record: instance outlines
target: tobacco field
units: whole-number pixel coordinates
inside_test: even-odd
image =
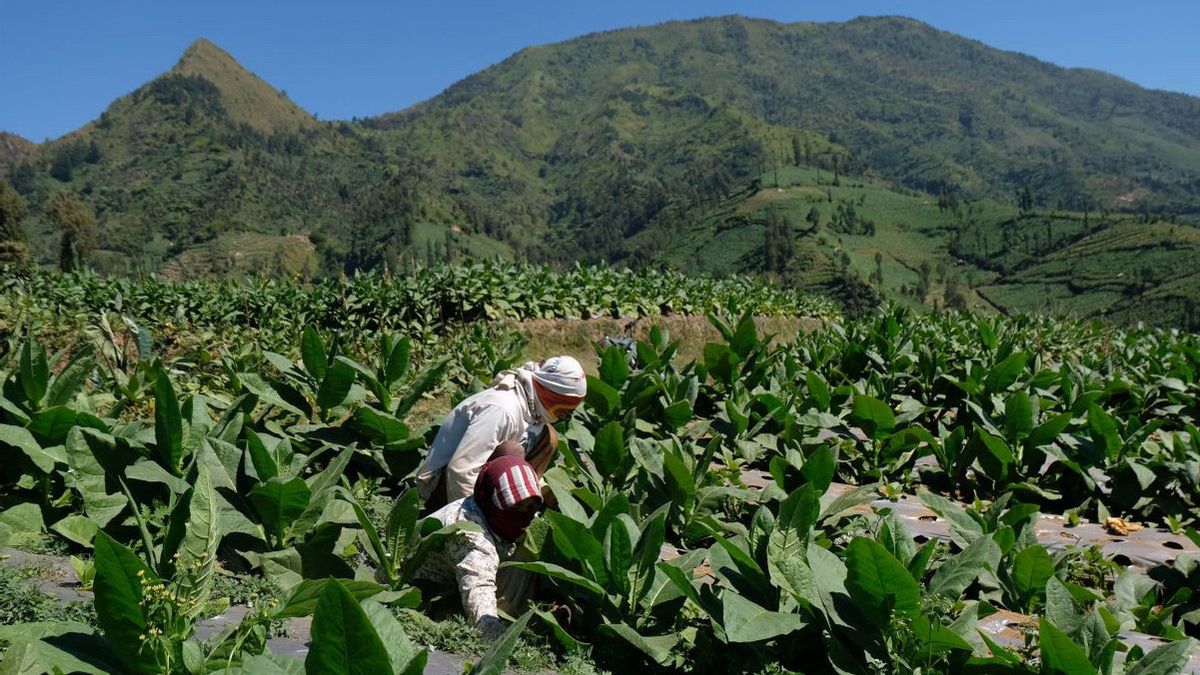
[[[558,503],[535,520],[511,565],[537,574],[541,587],[527,611],[471,671],[502,673],[518,641],[534,636],[561,661],[582,657],[602,671],[788,673],[1177,673],[1192,667],[1200,616],[1200,336],[1162,329],[1118,328],[1063,319],[919,313],[889,307],[861,319],[843,318],[828,301],[738,277],[711,279],[582,267],[563,272],[522,265],[434,267],[395,279],[367,276],[306,286],[284,281],[167,282],[39,273],[0,280],[0,545],[72,555],[94,612],[71,618],[27,616],[0,621],[1,673],[419,673],[428,653],[404,628],[434,602],[412,580],[423,559],[453,531],[422,520],[412,477],[448,408],[527,356],[511,320],[694,315],[711,323],[720,335],[695,360],[677,358],[678,342],[657,327],[642,339],[575,354],[591,369],[586,404],[561,426],[558,464],[544,475]],[[1095,546],[1049,546],[1039,540],[1039,523],[1050,516],[1070,527],[1100,522],[1118,538],[1152,530],[1175,536],[1186,549],[1156,565],[1131,564]],[[237,625],[202,639],[195,625],[234,604],[229,579],[253,579],[263,594]],[[305,659],[273,653],[267,644],[281,620],[312,616],[312,641]],[[918,501],[948,527],[944,538],[918,536],[889,503]],[[822,327],[805,334],[764,336],[752,319],[772,315],[817,317]],[[982,626],[1001,614],[1024,616],[1015,640],[1001,641]],[[1151,649],[1124,639],[1133,632],[1157,639]]]

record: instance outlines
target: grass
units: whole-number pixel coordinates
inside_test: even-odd
[[[68,601],[40,592],[33,580],[45,573],[37,566],[15,566],[0,562],[0,626],[32,622],[74,621],[93,626],[97,625],[95,612],[91,602],[83,601]],[[0,642],[0,661],[7,646]]]
[[[459,615],[438,621],[413,610],[397,610],[397,616],[407,635],[416,643],[432,649],[456,655],[469,661],[480,658],[491,645]],[[522,635],[509,663],[510,668],[522,673],[534,673],[552,671],[565,675],[598,675],[603,672],[590,659],[577,655],[564,655],[547,635],[538,631],[536,618]]]

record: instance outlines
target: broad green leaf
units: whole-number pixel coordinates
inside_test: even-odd
[[[631,600],[631,605],[636,606],[644,599],[650,590],[655,574],[656,567],[666,535],[666,513],[665,509],[660,509],[650,515],[643,525],[643,530],[637,542],[635,553],[637,566],[634,572],[634,581],[630,588]]]
[[[723,619],[722,624],[729,642],[740,643],[757,642],[785,635],[802,628],[806,624],[799,614],[770,611],[727,589],[723,596]]]
[[[725,383],[730,383],[733,379],[734,374],[739,358],[728,346],[718,343],[707,343],[703,349],[703,356],[705,365],[708,372],[715,380]]]
[[[509,561],[501,564],[501,568],[511,567],[525,570],[563,581],[576,586],[599,598],[605,597],[606,593],[604,587],[574,572],[555,564],[540,562],[525,562]]]
[[[1025,599],[1035,597],[1043,591],[1049,578],[1054,575],[1054,564],[1051,557],[1044,547],[1035,544],[1024,549],[1018,553],[1013,562],[1012,577],[1018,592]]]
[[[411,340],[407,337],[403,337],[397,340],[388,357],[384,373],[384,385],[390,388],[407,373],[410,361]]]
[[[359,603],[387,651],[392,668],[390,672],[400,675],[420,675],[424,670],[428,656],[428,651],[413,644],[408,637],[396,616],[380,602],[368,599]]]
[[[354,420],[356,427],[363,430],[373,440],[384,445],[393,443],[403,440],[409,436],[409,428],[404,422],[389,414],[365,405],[355,409]]]
[[[604,552],[607,563],[609,581],[618,595],[625,596],[630,592],[630,572],[633,565],[633,546],[628,529],[619,522],[615,522],[612,526],[608,527],[604,542]]]
[[[1083,627],[1084,618],[1077,609],[1070,591],[1057,577],[1051,576],[1048,580],[1045,587],[1046,598],[1045,615],[1048,620],[1058,628],[1069,635],[1073,635]]]
[[[356,598],[339,580],[330,580],[319,597],[313,617],[311,647],[305,662],[305,670],[308,675],[370,675],[392,672],[390,657],[377,632]]]
[[[303,478],[296,477],[284,482],[279,476],[251,488],[249,498],[264,525],[274,534],[281,535],[308,508],[312,493]]]
[[[1085,650],[1043,617],[1039,621],[1038,643],[1042,664],[1042,672],[1057,675],[1089,675],[1097,672],[1089,660]]]
[[[45,406],[58,406],[67,404],[80,392],[88,377],[95,368],[95,363],[91,356],[91,348],[86,348],[85,350],[74,355],[71,360],[54,379],[48,389],[45,402]]]
[[[939,594],[951,599],[957,599],[967,587],[971,585],[985,569],[995,571],[1001,559],[1001,551],[993,539],[987,536],[981,536],[964,550],[943,562],[937,569],[927,585],[928,594]]]
[[[1091,404],[1088,408],[1087,418],[1092,440],[1107,458],[1115,458],[1120,451],[1122,444],[1118,429],[1117,421],[1107,411],[1095,404]]]
[[[815,493],[819,497],[826,493],[834,478],[836,470],[836,464],[832,448],[827,445],[822,445],[812,452],[805,460],[801,470],[802,475],[810,482]]]
[[[1189,655],[1197,643],[1190,638],[1175,641],[1158,647],[1148,653],[1133,665],[1126,675],[1172,675],[1182,672],[1189,659]]]
[[[42,401],[46,394],[50,375],[45,351],[37,340],[30,337],[23,344],[19,356],[18,373],[21,387],[33,409],[40,409]]]
[[[1036,422],[1036,412],[1033,401],[1029,395],[1022,391],[1015,391],[1006,400],[1004,422],[1009,441],[1015,444],[1021,443],[1032,431]]]
[[[877,439],[892,431],[896,427],[895,417],[890,407],[878,399],[864,395],[855,395],[853,399],[853,407],[849,418],[852,423],[860,427],[871,437]]]
[[[6,424],[0,424],[0,445],[6,445],[16,448],[24,454],[44,473],[49,473],[53,471],[57,458],[43,448],[25,428]]]
[[[147,618],[142,609],[143,583],[153,584],[158,578],[129,550],[101,531],[97,533],[94,542],[96,576],[93,583],[94,601],[98,621],[107,641],[121,660],[133,671],[149,673],[157,670],[151,650],[141,650],[143,636],[148,628]]]
[[[273,613],[273,617],[278,619],[309,616],[315,611],[319,600],[327,585],[334,581],[331,579],[305,579],[291,589],[287,598],[280,608]],[[385,590],[384,586],[374,582],[362,580],[339,580],[339,582],[355,599],[360,601],[376,595]]]
[[[173,386],[164,367],[159,363],[155,366],[153,383],[155,406],[155,438],[157,458],[160,464],[174,475],[180,475],[183,451],[183,437],[182,416]]]
[[[984,381],[985,390],[989,393],[999,393],[1005,391],[1015,383],[1025,369],[1027,361],[1027,355],[1023,352],[1015,352],[999,363],[995,365],[987,375]]]
[[[569,559],[574,561],[593,579],[601,585],[605,585],[608,581],[603,546],[592,534],[586,525],[555,511],[547,511],[546,516],[552,526],[552,538],[556,548]]]
[[[818,497],[810,483],[792,493],[780,505],[774,527],[768,536],[767,547],[768,571],[772,580],[777,584],[784,584],[785,576],[779,566],[780,561],[792,559],[804,559],[809,534],[818,515],[820,506]]]
[[[614,421],[608,423],[600,429],[596,436],[592,457],[599,472],[605,477],[610,478],[618,473],[628,454],[623,427],[619,422]]]
[[[599,369],[600,379],[615,389],[619,390],[625,382],[629,374],[628,362],[624,350],[614,345],[607,348],[602,357]]]
[[[247,451],[250,461],[259,480],[266,481],[278,476],[280,468],[274,456],[269,452],[260,436],[252,429],[246,428],[245,433],[247,444]]]
[[[490,647],[480,660],[474,664],[470,671],[472,675],[503,675],[506,671],[509,660],[517,645],[518,639],[525,628],[532,613],[532,610],[526,612],[511,625]]]
[[[831,397],[829,386],[821,375],[815,371],[810,370],[806,374],[805,378],[810,398],[819,411],[828,411],[830,407]]]
[[[1036,447],[1053,442],[1070,425],[1072,418],[1072,413],[1066,412],[1055,416],[1033,429],[1029,435],[1025,442],[1028,447]]]
[[[672,651],[680,639],[678,634],[670,634],[658,636],[648,636],[642,635],[626,624],[605,623],[601,625],[601,630],[622,639],[639,650],[660,665],[666,665],[672,661]]]
[[[602,418],[607,418],[615,411],[619,409],[621,405],[619,392],[602,380],[589,375],[587,379],[587,387],[585,399],[588,406],[596,410]]]
[[[176,494],[182,494],[190,488],[189,482],[174,475],[155,461],[148,459],[141,459],[126,469],[124,477],[133,480],[164,485],[172,492]]]
[[[304,328],[301,340],[301,355],[305,368],[314,381],[319,382],[324,380],[328,364],[328,360],[323,341],[315,329],[310,325]]]
[[[846,559],[847,574],[846,588],[862,613],[877,626],[883,628],[888,625],[893,614],[911,618],[916,616],[919,608],[920,594],[919,588],[905,567],[875,541],[864,537],[856,537],[847,548]]]
[[[41,509],[35,502],[24,502],[0,511],[0,522],[6,525],[15,533],[31,533],[44,532],[46,528]]]
[[[82,515],[74,514],[65,517],[51,526],[52,530],[71,541],[86,548],[91,548],[93,540],[98,530],[97,526],[93,521]]]
[[[107,492],[106,472],[94,453],[93,444],[99,446],[111,441],[111,437],[94,430],[75,427],[68,432],[65,446],[70,474],[74,481],[74,487],[81,495],[86,515],[100,527],[106,526],[112,519],[126,508],[128,502],[122,494],[115,492],[111,493]]]
[[[211,474],[210,462],[199,461],[196,466],[196,475],[192,489],[186,530],[178,551],[178,566],[192,571],[180,579],[180,592],[199,598],[202,602],[186,613],[194,620],[205,610],[203,606],[213,582],[217,550],[222,537],[219,505]],[[205,448],[202,452],[212,454],[212,450]]]
[[[914,619],[912,623],[913,632],[921,643],[921,650],[927,659],[931,660],[934,655],[943,654],[947,652],[958,651],[968,654],[972,651],[971,645],[958,635],[935,619],[922,614]]]
[[[347,363],[345,357],[338,356],[328,369],[320,384],[317,394],[317,405],[324,412],[341,405],[346,399],[355,380],[356,374],[354,367]]]

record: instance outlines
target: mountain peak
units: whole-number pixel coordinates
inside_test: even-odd
[[[283,93],[241,65],[233,56],[211,41],[201,37],[190,44],[169,74],[201,77],[213,83],[221,93],[222,102],[232,118],[267,134],[282,131],[292,131],[317,124],[316,119],[293,102]]]

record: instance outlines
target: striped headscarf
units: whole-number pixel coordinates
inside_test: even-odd
[[[502,456],[485,464],[475,484],[474,499],[484,514],[492,531],[503,539],[514,542],[523,534],[535,515],[535,510],[522,511],[513,509],[517,504],[532,497],[540,504],[541,500],[540,482],[534,468],[521,457]]]

